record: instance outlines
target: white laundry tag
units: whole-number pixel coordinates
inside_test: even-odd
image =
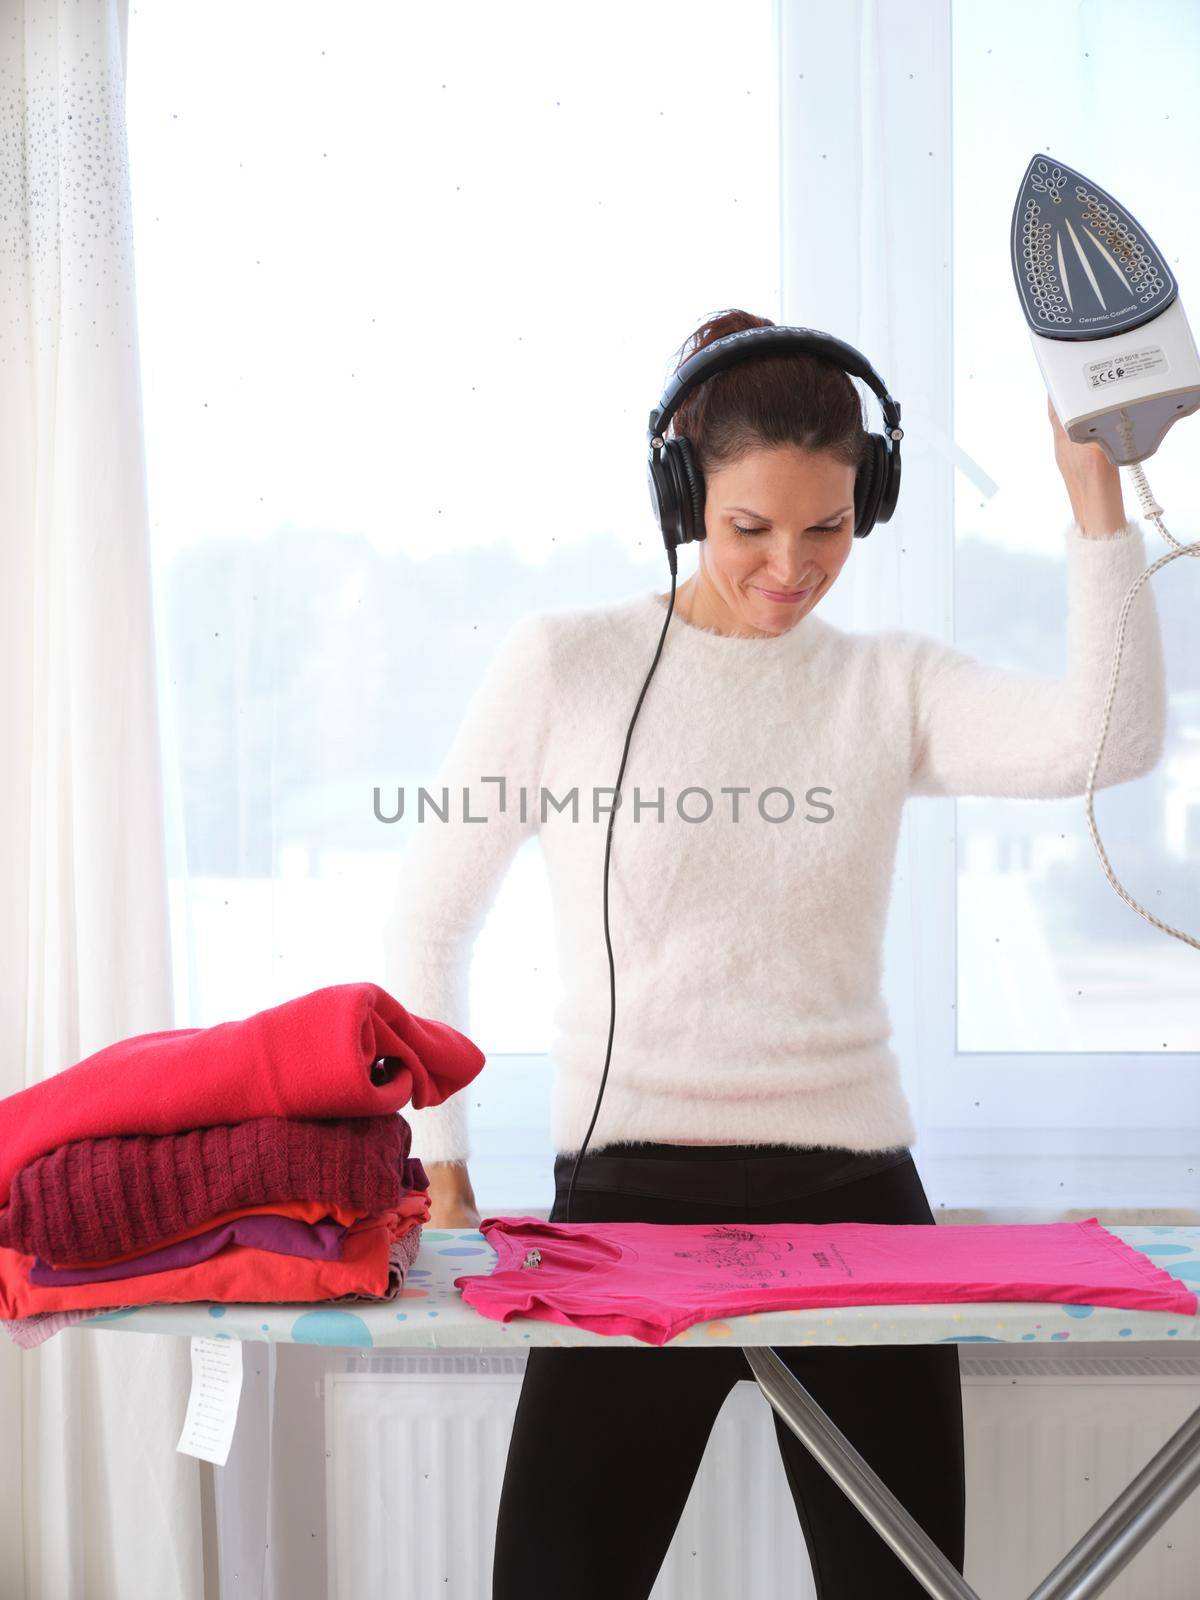
[[[222,1466],[226,1464],[236,1422],[243,1379],[242,1345],[240,1340],[193,1336],[191,1342],[192,1382],[185,1420],[176,1450]]]

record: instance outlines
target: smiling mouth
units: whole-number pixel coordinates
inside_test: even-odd
[[[816,585],[810,585],[803,589],[792,591],[779,591],[766,589],[759,586],[754,586],[762,593],[774,598],[787,599],[796,599],[803,598]]]

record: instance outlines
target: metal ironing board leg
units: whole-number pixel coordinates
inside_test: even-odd
[[[1196,1408],[1031,1595],[1029,1600],[1087,1600],[1103,1591],[1171,1514],[1200,1484],[1200,1407]]]
[[[757,1382],[769,1403],[928,1591],[937,1600],[982,1600],[782,1361],[773,1347],[748,1345],[742,1350]]]
[[[742,1353],[769,1403],[935,1600],[982,1600],[770,1347],[746,1346]],[[1028,1600],[1091,1600],[1106,1588],[1168,1517],[1200,1484],[1200,1407],[1197,1408],[1030,1596]]]

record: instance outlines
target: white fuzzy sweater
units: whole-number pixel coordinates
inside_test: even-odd
[[[902,808],[909,794],[1042,798],[1082,796],[1099,732],[1120,604],[1146,560],[1143,531],[1135,521],[1114,537],[1085,537],[1073,521],[1065,530],[1068,594],[1066,670],[1061,679],[997,668],[920,633],[847,633],[812,611],[779,637],[727,637],[673,617],[633,733],[612,840],[608,906],[618,996],[611,1065],[589,1151],[620,1141],[841,1146],[866,1151],[908,1146],[917,1136],[899,1076],[881,984],[883,937]],[[557,1152],[577,1152],[590,1122],[606,1054],[610,989],[601,900],[607,815],[630,717],[656,649],[666,609],[654,589],[599,608],[528,614],[505,636],[428,791],[451,801],[449,822],[427,811],[401,856],[398,900],[387,925],[384,986],[409,1009],[469,1032],[468,979],[473,944],[517,847],[537,832],[548,872],[563,993],[554,1017],[552,1135]],[[1165,667],[1152,585],[1141,588],[1128,618],[1118,689],[1096,788],[1144,775],[1160,758],[1166,723]],[[468,1158],[467,1090],[438,1107],[407,1110],[415,1154],[428,1161]]]

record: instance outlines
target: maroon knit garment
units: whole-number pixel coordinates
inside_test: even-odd
[[[396,1207],[407,1188],[411,1127],[398,1113],[342,1119],[308,1120],[268,1117],[162,1135],[111,1136],[67,1142],[16,1170],[7,1207],[0,1211],[0,1244],[56,1264],[99,1261],[142,1250],[224,1212],[277,1201],[319,1200],[372,1213]]]

